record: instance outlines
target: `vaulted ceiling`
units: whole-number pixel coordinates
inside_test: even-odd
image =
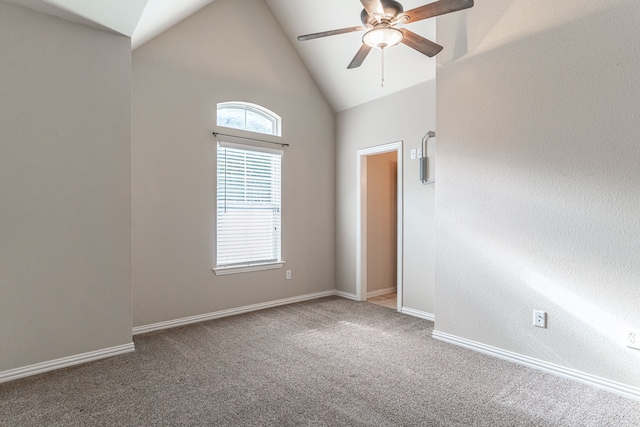
[[[376,99],[431,79],[435,77],[435,58],[430,58],[404,45],[399,45],[385,50],[384,66],[385,86],[381,88],[382,66],[381,51],[377,49],[371,52],[364,62],[359,68],[348,70],[348,65],[362,44],[363,31],[300,42],[295,38],[299,35],[361,25],[360,14],[363,8],[359,0],[265,0],[280,23],[284,31],[314,79],[335,111],[340,111],[371,100]],[[435,18],[406,25],[410,30],[431,40],[435,40]],[[406,11],[432,1],[427,0],[400,0]]]
[[[265,0],[288,38],[334,110],[340,111],[415,85],[435,77],[435,58],[429,58],[404,45],[398,45],[385,51],[384,66],[385,82],[381,88],[382,70],[382,56],[379,50],[373,50],[359,68],[347,70],[347,66],[361,45],[363,31],[300,42],[295,38],[299,35],[360,25],[360,13],[363,7],[359,0]],[[132,38],[132,50],[137,48],[199,10],[211,4],[214,0],[7,0],[7,1],[66,19],[112,30]],[[435,18],[406,25],[410,30],[431,40],[435,40]],[[404,9],[408,10],[429,2],[428,0],[401,0]]]

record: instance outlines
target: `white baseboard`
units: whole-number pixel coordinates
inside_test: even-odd
[[[390,287],[382,289],[381,289],[369,292],[367,292],[367,299],[379,296],[397,292],[397,287]]]
[[[104,349],[80,354],[14,369],[6,371],[0,372],[0,383],[6,382],[59,369],[78,365],[97,360],[127,353],[135,351],[134,342],[128,344]]]
[[[331,296],[337,296],[352,300],[357,300],[357,295],[341,291],[332,290],[267,302],[195,316],[147,325],[132,328],[132,334],[136,335],[190,324],[264,309],[289,304],[315,299]],[[134,342],[128,344],[96,351],[81,354],[18,368],[0,372],[0,383],[6,382],[63,368],[78,365],[89,362],[135,351]]]
[[[358,295],[342,291],[336,290],[335,289],[333,295],[341,297],[347,299],[351,300],[358,301],[357,296]]]
[[[622,384],[589,374],[557,365],[551,363],[480,343],[470,340],[434,330],[432,338],[486,354],[495,357],[560,376],[630,398],[636,400],[640,400],[640,389]]]
[[[193,316],[141,326],[134,327],[132,330],[133,335],[137,335],[155,331],[167,329],[205,321],[241,314],[294,303],[325,297],[336,295],[336,291],[331,290],[312,294],[255,304],[246,306]]]
[[[431,321],[435,321],[435,316],[434,314],[421,311],[413,309],[406,307],[402,307],[401,312],[401,313],[409,315],[427,320]]]

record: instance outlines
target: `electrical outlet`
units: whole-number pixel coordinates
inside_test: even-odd
[[[286,270],[286,280],[291,280],[292,276],[292,271],[290,270]]]
[[[626,336],[626,343],[627,347],[635,349],[640,349],[640,331],[638,330],[628,330]]]
[[[420,158],[424,157],[423,156],[422,148],[418,148],[417,151],[417,156]]]
[[[412,161],[413,160],[416,159],[417,153],[417,149],[411,149],[410,153],[410,157]]]
[[[534,310],[533,313],[533,325],[537,327],[544,328],[548,327],[547,326],[547,313],[543,311],[539,310]]]

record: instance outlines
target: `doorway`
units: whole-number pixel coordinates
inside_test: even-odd
[[[356,275],[356,296],[359,301],[391,292],[394,287],[397,295],[395,307],[400,312],[402,308],[402,173],[402,141],[358,150],[357,155],[357,210]]]

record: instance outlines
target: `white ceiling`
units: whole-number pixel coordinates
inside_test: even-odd
[[[5,1],[26,7],[69,20],[109,29],[128,36],[132,35],[147,4],[147,0],[5,0]]]
[[[132,49],[135,49],[203,8],[215,0],[148,0],[147,5],[132,36]]]
[[[399,45],[385,51],[385,87],[381,87],[381,53],[378,49],[371,52],[361,67],[350,70],[346,68],[361,45],[362,31],[303,42],[297,42],[297,35],[360,25],[360,13],[363,5],[357,0],[265,0],[296,50],[334,110],[340,111],[415,85],[435,77],[435,59],[427,57],[404,45]],[[214,0],[5,0],[13,3],[71,20],[109,29],[133,38],[131,49],[135,49],[204,7],[214,2]],[[410,30],[435,41],[435,18],[407,25]],[[429,2],[429,0],[402,0],[404,9],[408,10]]]

